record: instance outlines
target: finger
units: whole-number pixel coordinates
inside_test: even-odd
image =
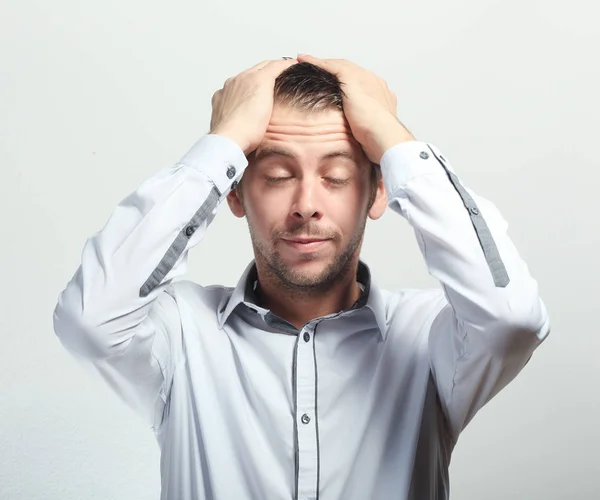
[[[324,59],[316,57],[311,55],[305,54],[298,54],[297,58],[299,62],[307,62],[319,67],[337,76],[342,69],[344,61],[339,59]]]
[[[249,69],[248,71],[253,71],[260,70],[264,68],[272,63],[277,62],[285,62],[292,61],[297,62],[296,59],[292,58],[285,58],[287,59],[277,60],[266,60],[259,63]]]
[[[276,76],[286,69],[298,63],[297,59],[289,59],[285,60],[276,60],[270,61],[264,66],[258,69],[259,71],[264,72],[273,76]]]
[[[262,68],[272,61],[270,60],[267,60],[263,61],[250,68],[250,70],[257,70]]]

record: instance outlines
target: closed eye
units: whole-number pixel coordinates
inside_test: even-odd
[[[341,186],[346,185],[351,181],[348,179],[342,179],[338,178],[324,177],[323,179],[328,183],[337,186]],[[288,180],[293,179],[293,176],[281,176],[277,177],[266,177],[266,181],[270,183],[280,183]]]
[[[349,179],[342,179],[336,178],[324,177],[324,180],[332,184],[341,186],[345,185],[349,183]]]

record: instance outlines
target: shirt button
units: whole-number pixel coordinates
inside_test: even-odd
[[[191,226],[187,226],[185,230],[185,233],[187,237],[191,237],[195,231],[193,226],[189,225]]]
[[[235,180],[232,184],[231,188],[232,190],[236,189],[236,188],[238,184],[237,180],[236,182]]]
[[[303,336],[303,338],[305,342],[309,342],[310,338],[310,334],[307,332],[305,332]]]
[[[302,415],[301,420],[303,424],[308,424],[310,422],[310,418],[307,414],[303,414],[305,415]]]
[[[479,211],[477,207],[472,207],[470,210],[470,212],[474,215],[478,215],[479,213]]]
[[[229,179],[231,179],[235,176],[236,172],[236,171],[235,167],[231,166],[230,165],[227,169],[226,174]]]
[[[419,157],[423,159],[427,159],[429,158],[429,154],[425,151],[422,151],[419,156],[421,156]]]

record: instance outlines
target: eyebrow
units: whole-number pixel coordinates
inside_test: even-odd
[[[265,146],[254,153],[254,160],[258,162],[272,157],[281,156],[299,161],[299,157],[289,150],[276,146]],[[354,152],[343,149],[333,151],[326,154],[321,157],[320,160],[327,160],[340,157],[348,159],[358,164],[358,160]]]

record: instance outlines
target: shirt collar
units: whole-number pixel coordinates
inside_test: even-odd
[[[364,307],[369,310],[373,315],[382,338],[385,339],[387,334],[385,302],[381,291],[373,281],[369,267],[364,262],[359,261],[357,276],[357,281],[363,285],[364,289],[360,297],[350,309],[359,309]],[[252,261],[245,269],[232,293],[220,306],[218,313],[218,324],[221,329],[228,318],[238,305],[244,303],[255,304],[255,295],[254,290],[258,276],[255,261]]]

